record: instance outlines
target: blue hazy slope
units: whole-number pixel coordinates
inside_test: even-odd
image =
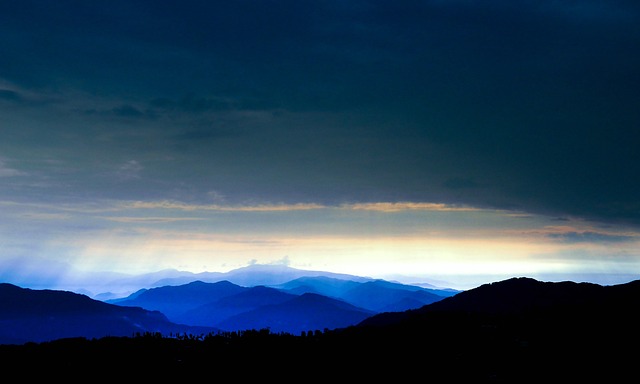
[[[250,287],[237,285],[226,280],[213,283],[197,281],[175,286],[169,285],[136,292],[129,298],[108,301],[120,305],[139,306],[151,310],[158,310],[164,313],[171,321],[183,324],[205,326],[237,330],[247,325],[242,321],[234,325],[231,319],[242,319],[244,313],[260,310],[263,306],[279,304],[307,293],[312,293],[347,303],[369,315],[381,312],[415,309],[453,295],[452,291],[431,289],[381,280],[334,274],[318,275],[317,271],[303,271],[283,266],[253,266],[242,269],[241,273],[245,281],[279,281],[285,276],[298,276],[294,279],[271,287],[262,285]],[[298,308],[289,307],[291,314],[282,307],[277,315],[271,314],[271,323],[291,323],[287,318],[296,318]],[[344,314],[345,318],[316,323],[320,329],[331,328],[337,324],[341,326],[352,325],[352,316]],[[300,329],[290,324],[286,329]],[[271,328],[273,324],[269,323],[263,326]],[[334,316],[341,317],[342,313],[335,313]],[[299,276],[303,272],[308,273],[307,276]],[[358,321],[362,319],[359,315],[355,317]]]
[[[217,325],[221,328],[230,330],[257,329],[267,328],[274,332],[283,332],[298,334],[302,332],[320,330],[341,328],[356,324],[375,313],[375,312],[356,307],[343,301],[312,293],[305,293],[282,303],[263,306],[231,317]]]
[[[40,342],[73,337],[97,338],[108,336],[132,336],[137,333],[158,332],[163,334],[182,333],[194,333],[198,334],[216,331],[214,328],[185,326],[172,323],[160,312],[147,310],[137,307],[125,307],[107,303],[92,299],[87,296],[67,291],[26,289],[11,284],[1,283],[0,288],[0,344],[20,344],[28,342]]]

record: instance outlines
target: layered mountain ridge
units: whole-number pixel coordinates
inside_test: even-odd
[[[29,289],[3,283],[0,305],[0,343],[22,343],[32,341],[38,342],[67,337],[129,336],[147,332],[159,332],[163,334],[189,333],[194,334],[264,328],[276,332],[296,334],[309,331],[332,329],[354,325],[370,316],[392,308],[400,309],[415,308],[452,295],[455,291],[431,289],[354,276],[304,271],[284,266],[252,266],[218,276],[216,282],[193,281],[183,284],[143,288],[123,298],[100,301],[79,293],[67,291]],[[219,278],[240,276],[238,281],[276,283],[271,287],[265,285],[243,286]]]
[[[162,312],[173,322],[190,325],[214,327],[229,331],[268,328],[273,331],[297,334],[309,330],[344,327],[355,324],[376,313],[409,309],[432,303],[453,295],[457,291],[432,289],[380,280],[341,275],[337,277],[333,274],[320,275],[316,272],[298,277],[303,271],[290,268],[277,267],[275,276],[268,276],[273,270],[261,267],[256,269],[245,269],[241,271],[243,281],[273,282],[278,284],[271,286],[261,285],[243,286],[224,280],[213,282],[194,281],[180,285],[170,285],[142,290],[124,298],[109,300],[105,302],[126,306],[135,306]],[[250,277],[250,271],[262,277]],[[281,282],[290,277],[297,277],[289,281]],[[318,301],[316,296],[324,297],[323,301]],[[233,279],[233,273],[228,276]]]

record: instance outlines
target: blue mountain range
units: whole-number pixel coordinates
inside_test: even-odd
[[[30,289],[7,283],[0,285],[0,344],[36,342],[72,337],[130,336],[142,333],[182,334],[199,335],[217,332],[231,332],[252,329],[268,329],[274,332],[297,334],[310,331],[341,328],[357,324],[370,316],[388,311],[400,311],[423,306],[454,295],[459,291],[447,289],[432,289],[356,276],[300,270],[284,266],[254,265],[225,273],[197,275],[212,281],[194,280],[182,283],[187,275],[149,284],[152,288],[144,287],[125,297],[101,301],[80,293],[67,291]],[[148,277],[142,276],[139,281],[148,281]],[[241,285],[237,282],[261,285]]]

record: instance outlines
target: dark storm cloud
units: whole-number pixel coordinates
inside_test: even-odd
[[[245,97],[239,98],[224,98],[220,97],[216,98],[210,97],[197,96],[191,93],[182,96],[176,99],[167,98],[167,97],[153,99],[149,103],[151,107],[159,111],[168,112],[190,113],[195,114],[210,112],[242,110],[253,110],[276,109],[277,105],[265,99]]]
[[[178,141],[191,141],[198,142],[210,140],[215,139],[226,136],[227,134],[226,132],[213,129],[208,130],[187,131],[183,133],[178,134],[172,137],[174,139]]]
[[[477,188],[481,186],[473,179],[457,178],[452,178],[445,181],[444,184],[445,187],[453,189],[458,189]]]
[[[155,157],[145,151],[167,148],[180,151],[183,169],[163,167],[168,182],[198,182],[204,191],[220,189],[224,194],[257,199],[317,201],[404,200],[448,202],[640,223],[640,161],[636,153],[640,138],[640,4],[629,1],[313,1],[165,1],[53,2],[23,1],[0,3],[0,80],[30,92],[72,96],[79,93],[100,96],[111,103],[90,108],[127,120],[145,120],[144,135],[132,136],[136,144],[121,149],[121,161],[147,155],[145,174],[152,174]],[[19,102],[20,93],[10,88],[0,94],[3,103]],[[201,148],[185,145],[201,140]],[[123,151],[136,148],[136,155]]]
[[[0,100],[2,100],[12,102],[18,102],[22,101],[22,98],[18,92],[13,91],[4,89],[0,89]]]
[[[116,115],[116,116],[125,117],[129,117],[136,118],[144,116],[144,113],[135,107],[130,105],[125,104],[118,107],[112,109],[112,113]]]

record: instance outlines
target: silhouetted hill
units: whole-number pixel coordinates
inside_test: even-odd
[[[433,313],[459,313],[468,315],[499,316],[526,318],[530,316],[541,316],[545,314],[552,314],[556,316],[563,314],[581,315],[585,312],[590,312],[590,317],[596,316],[595,310],[612,310],[616,312],[624,311],[634,300],[634,296],[640,294],[637,287],[640,283],[635,281],[627,284],[615,286],[603,286],[591,283],[559,282],[543,282],[530,278],[520,277],[482,285],[478,287],[420,308],[400,313],[385,313],[373,316],[362,322],[361,326],[378,325],[392,325],[405,322],[417,321]]]
[[[419,308],[422,306],[426,305],[425,300],[409,297],[402,297],[392,303],[383,306],[378,309],[377,313],[390,312],[402,312],[413,309]]]
[[[83,295],[65,291],[27,289],[3,282],[0,286],[0,344],[20,344],[28,342],[39,342],[72,337],[98,338],[108,336],[132,336],[137,333],[158,332],[165,334],[178,333],[202,333],[214,331],[216,328],[201,328],[184,326],[172,323],[160,312],[147,310],[137,307],[124,307],[95,300]]]
[[[357,325],[344,330],[340,337],[362,346],[364,354],[369,349],[405,351],[429,348],[421,355],[425,361],[440,360],[443,370],[465,369],[455,375],[467,378],[481,377],[486,380],[493,378],[508,382],[519,379],[549,382],[584,379],[603,379],[620,378],[622,374],[629,374],[636,355],[635,347],[640,342],[638,306],[640,302],[640,281],[612,286],[570,282],[543,282],[528,278],[514,278],[484,285],[417,309],[394,313],[383,313],[369,317]],[[417,362],[415,356],[400,351],[394,358],[410,363]],[[438,356],[450,356],[451,360],[439,359]]]
[[[310,331],[341,328],[355,324],[376,313],[365,309],[357,307],[343,301],[312,293],[305,293],[278,304],[264,305],[228,318],[216,325],[220,328],[228,330],[260,329],[265,328],[275,332],[285,332],[293,334],[299,334],[304,331]]]

